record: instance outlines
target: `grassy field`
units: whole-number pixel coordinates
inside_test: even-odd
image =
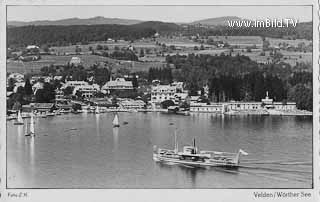
[[[76,56],[80,57],[82,62],[85,67],[89,67],[94,64],[107,61],[112,64],[116,68],[127,68],[133,71],[146,71],[151,67],[161,67],[165,66],[165,57],[157,56],[153,50],[160,51],[161,47],[155,44],[157,43],[149,39],[144,39],[133,42],[132,44],[137,50],[138,54],[141,48],[145,49],[148,48],[152,50],[150,55],[140,58],[142,62],[135,62],[121,61],[95,55],[91,55],[88,53],[90,45],[95,50],[97,45],[99,44],[103,46],[106,45],[109,47],[109,52],[113,51],[114,47],[117,46],[120,48],[130,46],[130,42],[126,41],[112,42],[101,41],[97,42],[93,42],[87,45],[79,45],[79,46],[85,54]],[[248,56],[255,61],[265,63],[271,58],[268,51],[265,56],[260,56],[262,41],[261,37],[257,36],[210,36],[215,40],[221,40],[233,45],[237,45],[241,47],[240,49],[234,49],[233,55],[239,54]],[[42,60],[21,63],[21,62],[10,60],[7,61],[7,71],[10,72],[31,73],[29,72],[37,73],[43,66],[58,65],[64,65],[68,63],[73,56],[72,55],[66,56],[65,55],[59,56],[49,55],[51,56],[42,56]],[[229,53],[229,49],[215,49],[206,44],[204,45],[210,49],[202,50],[193,50],[194,46],[200,46],[201,44],[190,40],[186,37],[177,37],[167,38],[163,37],[156,40],[160,43],[164,43],[168,46],[173,45],[181,47],[183,48],[180,50],[171,51],[165,54],[175,55],[177,53],[186,55],[191,53],[200,54],[220,55],[222,52]],[[281,50],[281,52],[284,56],[283,61],[288,63],[293,66],[298,62],[312,62],[312,53],[294,52],[285,51]],[[307,45],[312,41],[304,40],[290,40],[267,38],[270,42],[271,46],[276,46],[281,42],[285,42],[296,47],[298,43],[303,42]],[[58,53],[75,52],[76,45],[69,45],[71,46],[51,47]],[[252,52],[246,52],[245,47],[255,45],[256,45],[258,49],[252,49]]]
[[[32,73],[38,73],[42,67],[46,66],[55,65],[64,65],[68,63],[73,56],[42,56],[42,59],[38,61],[24,62],[13,61],[11,60],[7,61],[7,72]],[[104,62],[106,61],[112,64],[113,68],[127,68],[131,71],[148,71],[149,67],[162,67],[166,65],[162,62],[138,62],[122,61],[95,55],[77,55],[81,60],[85,68],[87,68],[96,63]]]
[[[211,38],[216,41],[222,41],[226,42],[231,45],[237,45],[241,47],[243,47],[255,45],[258,47],[262,47],[262,38],[259,36],[226,36],[228,37],[222,36],[211,36],[208,38]]]
[[[307,45],[313,42],[310,40],[302,39],[290,40],[275,38],[266,38],[270,43],[271,46],[278,46],[280,42],[281,43],[283,43],[284,42],[292,46],[293,46],[297,47],[299,43],[304,42],[306,46]]]

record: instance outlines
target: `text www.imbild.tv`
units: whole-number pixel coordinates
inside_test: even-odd
[[[278,28],[287,27],[296,27],[298,20],[294,19],[287,18],[283,19],[273,19],[255,20],[228,20],[227,22],[229,27],[238,28],[242,27],[247,28],[251,27],[254,28],[260,28],[276,27],[274,28],[280,27]]]

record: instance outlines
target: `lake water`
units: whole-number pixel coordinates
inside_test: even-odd
[[[192,114],[188,116],[170,115],[159,113],[119,113],[121,128],[112,128],[113,113],[108,113],[102,114],[68,114],[52,117],[35,119],[36,138],[24,137],[25,127],[13,125],[14,121],[7,121],[7,188],[312,188],[312,117],[253,116],[226,116],[211,114]],[[197,145],[203,150],[211,150],[231,152],[236,152],[241,148],[250,154],[241,158],[241,167],[236,170],[230,170],[223,168],[213,168],[207,169],[157,163],[152,160],[153,145],[168,148],[173,148],[173,135],[176,128],[180,147],[192,143],[192,138],[196,137]],[[124,120],[129,124],[123,125]]]

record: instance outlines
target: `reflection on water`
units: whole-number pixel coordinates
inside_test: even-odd
[[[95,114],[95,118],[96,122],[95,120],[96,124],[96,133],[99,138],[100,136],[100,128],[99,124],[100,120],[100,114]]]
[[[87,114],[83,115],[67,114],[46,119],[42,118],[35,118],[36,137],[24,137],[24,131],[27,126],[15,126],[13,122],[7,121],[8,188],[155,188],[282,188],[310,188],[312,184],[312,118],[281,117],[263,116],[224,116],[209,114],[193,114],[189,116],[183,116],[167,115],[159,113],[120,113],[118,116],[129,123],[118,128],[112,126],[113,114],[109,113],[101,114]],[[234,152],[241,148],[248,152],[249,156],[242,158],[242,167],[237,170],[230,170],[223,168],[196,168],[188,166],[155,163],[152,158],[153,145],[165,148],[172,148],[174,135],[176,128],[180,150],[185,145],[191,144],[192,138],[196,137],[197,144],[201,149]]]
[[[118,144],[119,139],[118,141],[119,137],[119,127],[113,127],[113,147],[114,153],[117,153],[118,149],[118,145],[119,143]]]

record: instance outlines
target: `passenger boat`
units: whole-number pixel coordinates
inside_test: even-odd
[[[184,146],[182,152],[178,152],[178,146],[176,132],[175,134],[174,149],[172,150],[168,149],[158,148],[154,146],[153,160],[157,162],[172,163],[180,164],[185,165],[196,167],[219,167],[238,168],[240,161],[240,156],[249,154],[240,149],[238,153],[234,153],[215,151],[203,151],[199,149],[196,145],[195,138],[193,140],[193,146]]]

